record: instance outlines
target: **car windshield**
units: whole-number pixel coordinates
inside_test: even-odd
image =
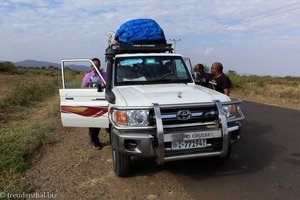
[[[138,57],[121,57],[116,59],[115,66],[115,85],[126,85],[149,84],[172,83],[191,83],[192,81],[191,77],[183,59],[179,56],[140,56]]]

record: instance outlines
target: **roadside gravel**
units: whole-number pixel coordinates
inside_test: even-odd
[[[111,147],[108,140],[108,134],[102,129],[100,135],[105,145],[102,150],[93,150],[87,146],[87,128],[63,128],[55,134],[55,137],[45,144],[31,161],[30,167],[25,174],[24,180],[28,187],[27,193],[42,192],[50,192],[55,194],[56,199],[146,199],[150,200],[159,199],[192,199],[178,183],[172,174],[163,168],[165,166],[157,166],[153,160],[137,159],[133,160],[132,174],[130,177],[122,178],[117,177],[113,171],[111,153]]]

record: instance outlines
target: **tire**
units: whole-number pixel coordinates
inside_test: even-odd
[[[109,145],[112,145],[112,128],[110,123],[107,133],[108,131],[109,137]]]
[[[117,176],[121,177],[125,177],[129,175],[130,169],[130,156],[127,155],[118,151],[118,149],[117,149],[114,141],[111,142],[113,142],[112,146],[112,150],[113,166],[115,172]]]
[[[112,135],[110,131],[109,134],[109,145],[112,145]]]

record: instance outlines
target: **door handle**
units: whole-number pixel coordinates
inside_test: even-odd
[[[99,101],[104,100],[106,99],[98,98],[94,98],[96,99],[92,99],[92,101]]]
[[[69,100],[74,100],[74,98],[72,97],[67,97],[64,99]]]

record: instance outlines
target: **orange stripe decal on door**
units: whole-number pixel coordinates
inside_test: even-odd
[[[100,117],[106,113],[108,112],[108,107],[92,107],[74,106],[61,106],[61,112],[66,113],[71,113],[76,114],[87,117]]]

